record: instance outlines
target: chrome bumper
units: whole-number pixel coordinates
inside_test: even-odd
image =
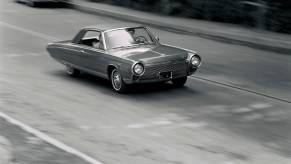
[[[129,84],[136,83],[149,83],[156,82],[169,81],[173,79],[187,76],[193,74],[197,69],[198,68],[190,69],[190,68],[187,62],[183,61],[179,61],[181,62],[170,62],[157,64],[151,65],[145,65],[145,70],[143,74],[139,76],[133,75],[132,76],[130,80],[124,81],[127,83],[131,83]],[[170,72],[171,74],[171,76],[166,78],[161,78],[160,73],[164,73],[162,72]]]

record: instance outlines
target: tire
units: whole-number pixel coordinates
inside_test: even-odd
[[[184,86],[187,81],[187,76],[179,78],[177,78],[172,80],[173,85],[176,87],[180,87]]]
[[[78,77],[80,74],[80,70],[74,68],[70,65],[66,65],[66,73],[70,76],[74,77]]]
[[[30,0],[26,2],[27,5],[31,7],[35,7],[35,2],[32,0]]]
[[[122,77],[119,71],[115,68],[111,71],[110,75],[110,79],[113,90],[118,93],[125,93],[127,89],[127,86],[122,79]]]

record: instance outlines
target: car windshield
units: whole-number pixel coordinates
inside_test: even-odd
[[[121,29],[110,31],[104,33],[105,40],[107,47],[107,49],[121,48],[128,47],[137,46],[142,44],[144,45],[151,44],[155,44],[155,43],[151,36],[148,32],[144,27],[138,27],[136,28],[131,28]]]

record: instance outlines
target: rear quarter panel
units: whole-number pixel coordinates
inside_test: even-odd
[[[67,62],[71,62],[71,60],[69,54],[69,49],[68,51],[69,47],[70,41],[60,41],[62,42],[57,42],[48,44],[47,49],[47,50],[52,58],[56,59],[58,61],[63,64],[65,64]]]
[[[98,69],[90,69],[82,67],[80,63],[76,63],[74,60],[74,56],[72,50],[72,49],[77,48],[69,41],[61,41],[63,42],[59,42],[48,44],[47,49],[52,58],[56,59],[56,60],[62,64],[66,64],[68,63],[85,72],[96,75],[103,78],[108,79],[110,78],[110,72],[108,72],[109,67],[113,67],[117,68],[120,72],[124,80],[124,81],[129,83],[132,77],[132,66],[134,63],[134,61],[127,59],[115,56],[106,51],[105,52],[99,59],[91,62],[96,65],[100,68]],[[77,53],[79,52],[74,52]]]

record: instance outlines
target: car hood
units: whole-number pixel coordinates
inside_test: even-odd
[[[169,61],[178,60],[184,60],[188,57],[187,51],[177,48],[165,45],[153,45],[155,46],[145,45],[147,46],[143,46],[131,48],[117,49],[109,51],[112,55],[131,60],[136,62],[153,63],[157,63]]]

